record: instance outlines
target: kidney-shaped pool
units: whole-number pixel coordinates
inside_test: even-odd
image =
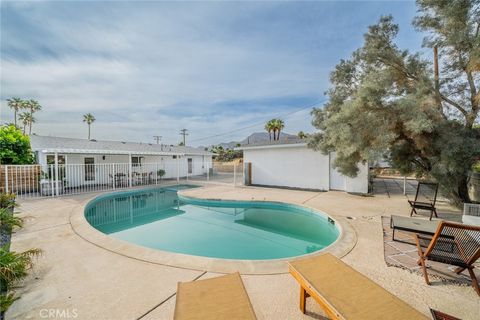
[[[103,195],[93,200],[85,207],[85,217],[94,228],[112,237],[138,245],[155,249],[191,255],[228,259],[257,260],[286,258],[302,255],[320,250],[335,242],[339,235],[339,231],[333,219],[321,212],[294,205],[274,202],[205,200],[184,197],[177,194],[177,190],[194,187],[187,185],[130,191]]]

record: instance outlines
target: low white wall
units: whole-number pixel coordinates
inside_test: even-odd
[[[261,185],[287,187],[323,190],[338,190],[356,193],[368,193],[368,164],[359,164],[360,171],[356,177],[352,178],[342,175],[330,165],[336,155],[324,155],[320,152],[313,151],[305,146],[293,146],[279,147],[278,146],[270,148],[248,149],[244,150],[244,163],[252,162],[252,184]]]
[[[252,184],[312,189],[323,190],[329,190],[329,157],[305,147],[300,146],[298,147],[255,149],[244,150],[244,162],[252,162]]]

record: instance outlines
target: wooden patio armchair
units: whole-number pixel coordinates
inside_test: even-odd
[[[457,268],[454,272],[458,274],[467,269],[472,281],[472,285],[479,296],[480,294],[479,285],[473,270],[474,268],[473,264],[480,258],[480,226],[475,226],[442,221],[438,226],[434,235],[430,237],[417,234],[415,236],[419,257],[418,263],[422,268],[426,284],[430,284],[426,267],[426,260],[429,260],[456,266]]]
[[[413,216],[413,213],[418,214],[417,209],[430,211],[430,221],[434,215],[438,218],[435,206],[438,190],[438,184],[436,183],[419,182],[418,184],[414,201],[408,200],[409,203],[412,209],[409,216]]]

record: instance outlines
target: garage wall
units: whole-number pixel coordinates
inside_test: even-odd
[[[360,170],[356,178],[346,177],[331,166],[336,154],[324,155],[320,152],[313,151],[305,146],[289,146],[287,147],[279,147],[244,150],[244,163],[251,162],[252,166],[252,184],[257,185],[279,186],[308,189],[345,191],[355,193],[368,193],[368,164],[359,164]]]
[[[330,178],[331,176],[330,185],[330,190],[338,190],[345,191],[353,193],[368,193],[368,179],[369,169],[367,164],[358,164],[359,170],[357,176],[353,178],[349,177],[343,175],[337,170],[333,168],[333,162],[335,159],[335,153],[330,153]]]
[[[279,186],[310,189],[325,190],[329,190],[329,157],[305,147],[298,147],[279,148],[263,149],[256,149],[244,150],[244,162],[252,162],[252,183],[259,185]]]

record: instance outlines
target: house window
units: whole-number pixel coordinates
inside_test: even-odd
[[[132,156],[131,158],[132,166],[136,167],[141,166],[144,158],[142,157],[136,156]]]
[[[54,166],[55,164],[55,155],[48,155],[46,156],[47,164],[47,172],[46,172],[48,179],[53,179],[55,172]],[[59,167],[58,170],[59,180],[61,180],[65,178],[65,168],[66,160],[65,155],[58,155],[58,163]]]
[[[47,155],[47,164],[51,165],[54,164],[55,164],[55,156],[53,155]],[[58,155],[58,164],[60,165],[64,165],[65,163],[65,156],[63,155]]]

